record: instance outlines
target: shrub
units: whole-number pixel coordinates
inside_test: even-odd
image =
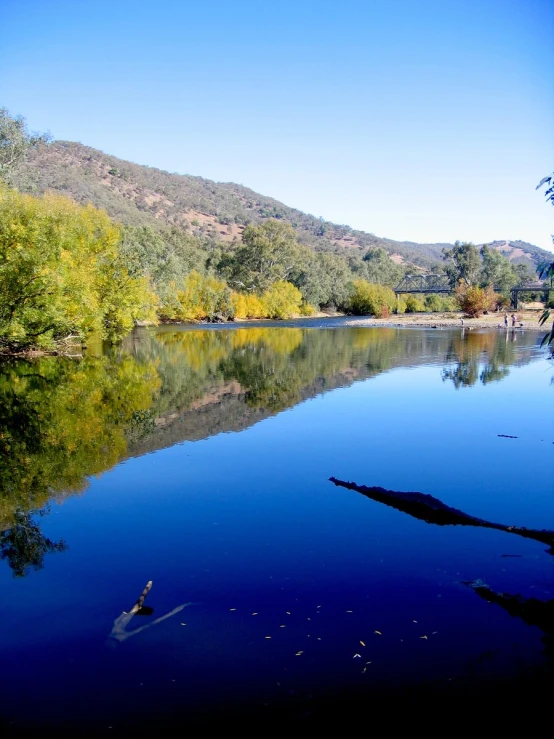
[[[300,292],[295,286],[288,282],[282,281],[278,281],[271,286],[263,295],[261,300],[265,308],[266,315],[270,318],[277,319],[283,319],[300,312],[300,305],[302,300],[302,296]]]
[[[314,306],[309,303],[303,302],[300,307],[300,314],[303,316],[307,316],[307,317],[315,315],[316,309]]]
[[[446,295],[430,294],[425,297],[424,303],[426,311],[435,312],[450,312],[458,309],[458,305],[454,297]]]
[[[246,293],[232,292],[231,301],[233,306],[235,317],[239,319],[254,318],[260,318],[265,317],[265,308],[260,297],[252,293]]]
[[[378,318],[388,318],[390,315],[390,310],[385,302],[382,302],[380,306],[375,313],[375,317]]]
[[[397,299],[395,310],[394,312],[397,314],[402,314],[406,312],[406,301],[403,296],[398,296]]]
[[[191,320],[212,319],[217,316],[229,319],[235,315],[231,292],[225,282],[218,280],[212,276],[204,276],[193,270],[186,278],[184,282],[184,289],[177,292],[178,307],[176,316],[182,320]]]
[[[352,281],[352,293],[350,299],[350,309],[352,313],[359,315],[373,314],[377,317],[387,317],[396,307],[396,296],[392,289],[382,285],[372,284],[362,279]]]
[[[406,313],[425,312],[426,310],[425,304],[421,298],[415,295],[410,294],[406,298]]]
[[[498,296],[494,292],[492,287],[483,288],[476,286],[468,286],[460,283],[455,291],[457,301],[461,309],[470,317],[477,317],[482,314],[484,310],[491,310],[495,308]]]

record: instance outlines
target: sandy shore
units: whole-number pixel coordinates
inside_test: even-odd
[[[413,313],[393,315],[386,319],[378,319],[371,317],[364,319],[357,317],[353,325],[360,326],[406,326],[436,328],[457,326],[461,327],[463,318],[464,326],[467,330],[484,329],[504,329],[504,313],[494,313],[475,318],[467,318],[463,312],[449,312],[447,313]],[[538,331],[546,333],[547,326],[541,327],[538,322],[543,309],[526,309],[515,311],[518,318],[516,325],[518,329]],[[512,329],[511,314],[508,312],[509,328]]]

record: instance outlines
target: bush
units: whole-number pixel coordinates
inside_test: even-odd
[[[406,298],[406,313],[422,312],[426,312],[426,308],[425,304],[421,298],[415,295],[410,294]]]
[[[178,291],[177,295],[178,305],[176,317],[182,320],[193,320],[212,319],[216,317],[231,318],[235,315],[231,292],[225,282],[218,280],[212,276],[204,276],[193,270],[186,278],[184,282],[184,290]]]
[[[397,298],[395,310],[394,312],[397,314],[402,314],[406,312],[406,301],[403,296],[398,296]]]
[[[382,302],[380,306],[375,313],[375,317],[378,318],[388,318],[390,315],[390,310],[385,302]]]
[[[262,296],[262,302],[266,310],[267,317],[274,319],[282,319],[290,317],[291,315],[300,313],[300,307],[302,299],[301,293],[295,286],[288,282],[282,281],[278,281],[271,286]]]
[[[477,317],[482,314],[484,310],[493,310],[496,306],[498,297],[494,292],[492,287],[483,288],[476,286],[468,286],[460,283],[455,291],[457,301],[461,309],[470,317]]]
[[[300,307],[300,314],[303,316],[308,316],[306,317],[313,316],[316,312],[316,308],[312,305],[309,303],[303,302]]]
[[[450,296],[435,294],[430,294],[425,297],[424,303],[426,311],[435,312],[450,312],[458,309],[458,305],[455,299]]]
[[[396,296],[392,289],[382,285],[372,284],[362,279],[352,281],[353,290],[350,299],[350,308],[351,312],[357,315],[363,315],[372,314],[378,317],[388,317],[392,311],[396,309]]]
[[[252,293],[246,293],[233,292],[231,298],[235,316],[235,318],[241,319],[254,318],[261,318],[265,317],[265,308],[260,297]]]

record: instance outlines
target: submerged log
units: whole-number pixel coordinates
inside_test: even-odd
[[[331,477],[330,479],[335,485],[356,491],[373,500],[394,508],[411,516],[431,524],[442,525],[462,525],[493,529],[535,540],[549,546],[548,553],[554,555],[554,531],[529,529],[522,527],[506,525],[492,522],[472,516],[454,508],[448,506],[438,499],[428,494],[417,492],[401,492],[389,490],[379,487],[369,487]]]
[[[127,629],[130,622],[135,615],[141,615],[141,611],[146,615],[150,615],[154,610],[144,608],[144,602],[152,586],[153,582],[149,580],[138,599],[129,612],[123,611],[121,615],[115,619],[112,629],[108,637],[108,643],[114,644],[121,643],[127,639],[138,634],[151,627],[158,624],[182,611],[185,607],[195,604],[190,602],[182,604],[164,615],[142,626],[132,630]]]

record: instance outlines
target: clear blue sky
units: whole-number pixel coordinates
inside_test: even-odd
[[[173,171],[238,182],[312,214],[389,237],[419,241],[522,239],[551,249],[554,211],[534,189],[540,178],[554,169],[554,3],[550,0],[222,0],[89,0],[3,0],[0,4],[0,104],[27,117],[31,129],[50,130],[56,138],[80,141],[125,159]]]

